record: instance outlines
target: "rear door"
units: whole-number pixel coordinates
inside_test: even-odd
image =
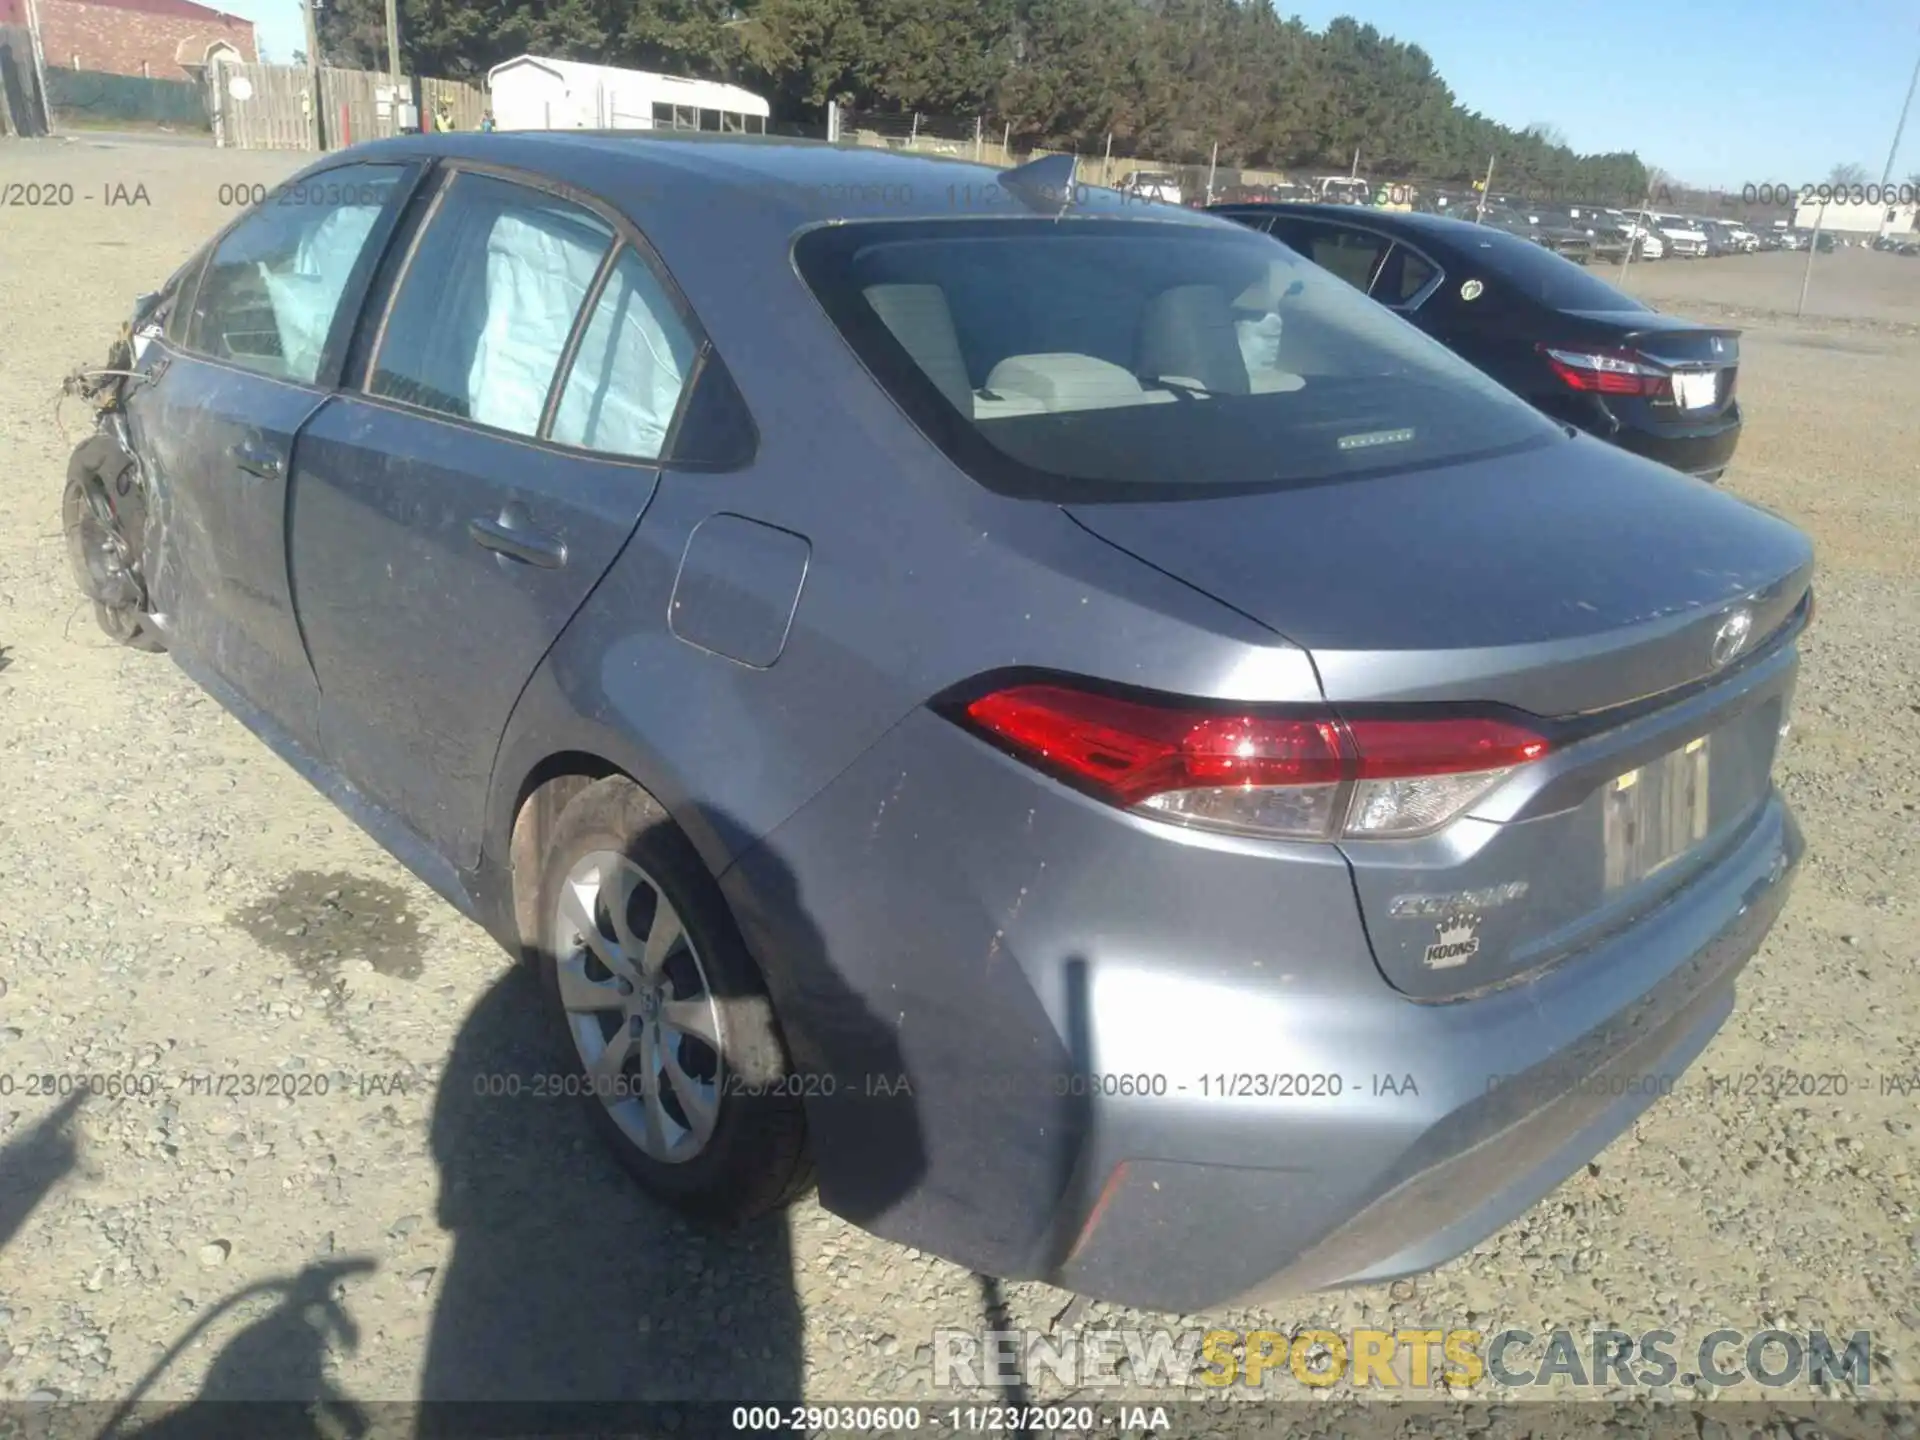
[[[289,469],[297,433],[323,404],[362,293],[415,171],[406,165],[349,164],[309,176],[277,191],[223,235],[167,326],[165,366],[155,384],[138,389],[130,409],[136,446],[153,468],[155,536],[148,565],[152,601],[172,646],[216,674],[310,749],[315,742],[317,693],[292,608],[285,538]]]
[[[310,424],[299,451],[291,539],[294,597],[321,690],[320,732],[326,754],[342,772],[458,866],[474,863],[496,744],[524,683],[631,535],[656,486],[657,470],[697,349],[690,324],[647,255],[622,236],[615,218],[524,178],[477,168],[454,170],[423,207],[407,250],[380,283],[392,296],[384,317],[357,348],[353,386]]]
[[[1392,241],[1379,233],[1357,227],[1313,219],[1279,216],[1274,219],[1269,232],[1293,249],[1365,293],[1370,291],[1392,246]]]

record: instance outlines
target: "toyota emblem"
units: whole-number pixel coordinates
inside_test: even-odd
[[[1752,615],[1749,609],[1741,608],[1728,615],[1714,635],[1710,652],[1711,665],[1716,669],[1724,667],[1743,651],[1749,639],[1752,628]]]

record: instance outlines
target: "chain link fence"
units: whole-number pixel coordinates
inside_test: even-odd
[[[101,128],[128,125],[151,125],[210,133],[211,123],[203,87],[195,83],[46,66],[45,72],[48,106],[56,127]]]

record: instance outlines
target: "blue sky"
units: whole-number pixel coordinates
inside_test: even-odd
[[[1426,50],[1461,102],[1515,128],[1542,121],[1557,125],[1577,151],[1628,149],[1686,182],[1736,189],[1746,184],[1820,182],[1837,162],[1859,163],[1877,182],[1920,47],[1920,9],[1892,0],[1613,0],[1605,6],[1533,5],[1523,9],[1520,0],[1346,0],[1278,1],[1316,29],[1345,12]],[[257,23],[259,40],[274,61],[286,63],[305,42],[298,0],[210,0]],[[1894,178],[1920,171],[1920,113],[1912,117]]]
[[[1615,0],[1605,5],[1522,4],[1515,0],[1368,0],[1364,7],[1332,0],[1290,5],[1278,4],[1317,29],[1344,12],[1426,51],[1460,103],[1515,128],[1542,121],[1558,126],[1576,151],[1636,150],[1644,161],[1691,183],[1736,189],[1746,184],[1821,182],[1836,163],[1857,162],[1878,182],[1920,48],[1920,7],[1883,0]],[[1920,170],[1920,100],[1916,100],[1893,177]]]
[[[305,49],[303,12],[298,0],[200,0],[212,7],[254,22],[256,41],[268,61],[281,64],[291,63],[295,51]]]

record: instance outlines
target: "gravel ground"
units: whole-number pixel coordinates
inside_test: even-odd
[[[98,363],[133,294],[156,284],[231,210],[220,187],[279,179],[294,157],[94,142],[0,142],[0,182],[73,184],[73,203],[0,209],[0,485],[0,944],[0,1400],[335,1396],[361,1403],[422,1397],[932,1398],[933,1332],[988,1324],[1266,1328],[1672,1329],[1682,1355],[1714,1328],[1873,1331],[1875,1396],[1915,1396],[1916,1145],[1906,1082],[1920,1077],[1911,1016],[1920,997],[1915,894],[1920,645],[1920,337],[1920,264],[1878,254],[1833,256],[1824,302],[1853,314],[1794,323],[1779,256],[1647,266],[1635,286],[1667,307],[1743,316],[1749,427],[1727,486],[1807,526],[1821,554],[1820,608],[1781,770],[1812,851],[1788,914],[1748,973],[1737,1013],[1686,1084],[1532,1213],[1434,1277],[1182,1321],[1081,1305],[1041,1285],[994,1286],[948,1264],[874,1241],[810,1204],[744,1238],[704,1239],[638,1199],[569,1104],[476,1097],[473,1075],[551,1059],[529,985],[494,945],[389,859],[163,660],[110,647],[75,598],[57,529],[58,491],[82,411],[54,412],[59,375],[75,362]],[[1734,1080],[1761,1067],[1843,1076],[1845,1093],[1780,1099]],[[135,1094],[61,1100],[27,1092],[38,1075],[132,1075]],[[1177,1393],[1123,1369],[1121,1395]],[[1654,1399],[1706,1394],[1683,1374]]]

